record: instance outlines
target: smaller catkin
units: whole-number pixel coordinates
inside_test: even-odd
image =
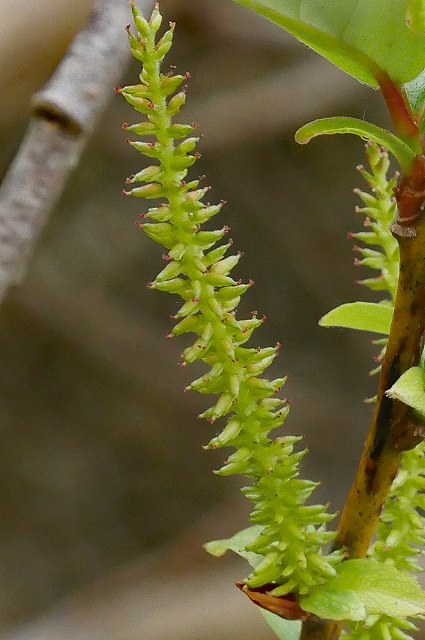
[[[371,189],[371,193],[355,188],[354,193],[362,199],[363,207],[356,206],[356,212],[364,216],[364,231],[349,234],[349,237],[356,239],[359,243],[354,245],[354,250],[362,257],[355,259],[354,264],[359,267],[367,267],[379,272],[378,274],[358,281],[358,283],[367,287],[372,290],[389,294],[381,303],[393,306],[397,288],[399,269],[399,249],[397,241],[391,233],[390,228],[396,213],[396,204],[394,196],[394,189],[397,183],[398,173],[390,180],[386,177],[390,166],[388,152],[374,143],[366,143],[366,153],[371,172],[367,171],[361,164],[357,168]],[[381,352],[376,359],[378,366],[369,373],[372,375],[380,373],[382,360],[384,355],[387,342],[387,338],[382,338],[374,341],[376,345],[381,346]]]
[[[245,346],[254,331],[264,321],[254,313],[247,319],[238,319],[235,311],[241,296],[252,286],[229,275],[241,259],[241,253],[227,254],[232,247],[232,240],[220,244],[229,231],[226,225],[216,230],[204,230],[202,226],[220,211],[223,203],[213,205],[203,202],[209,188],[200,186],[200,180],[186,181],[187,170],[199,157],[195,150],[198,141],[193,126],[174,122],[187,97],[182,87],[189,75],[161,74],[160,66],[172,43],[174,24],[156,41],[156,36],[161,24],[161,16],[157,5],[149,21],[132,5],[137,36],[128,31],[132,54],[143,64],[139,84],[117,89],[136,110],[146,116],[144,122],[130,126],[125,125],[125,130],[143,137],[144,141],[130,141],[132,146],[154,162],[126,181],[130,184],[140,184],[125,193],[147,199],[159,199],[159,203],[142,216],[140,227],[148,236],[166,248],[165,267],[148,287],[179,295],[183,304],[173,317],[177,322],[170,335],[195,334],[195,342],[182,352],[182,365],[199,359],[208,367],[207,372],[189,385],[188,389],[217,396],[216,402],[199,416],[225,426],[210,442],[207,448],[233,447],[234,451],[217,473],[221,475],[243,474],[250,482],[242,491],[255,505],[250,519],[261,528],[247,548],[264,557],[246,581],[251,588],[271,583],[271,594],[281,595],[291,592],[304,594],[314,585],[335,574],[334,565],[343,558],[339,551],[324,555],[321,547],[335,536],[326,530],[326,523],[334,517],[327,512],[327,506],[305,504],[317,484],[299,478],[299,462],[306,452],[295,448],[298,438],[288,435],[271,438],[269,433],[283,424],[289,407],[277,394],[284,383],[284,378],[270,379],[262,375],[278,354],[279,346],[255,348]]]
[[[394,190],[398,177],[397,173],[391,180],[386,179],[390,164],[387,151],[372,143],[367,143],[366,152],[371,172],[366,171],[362,165],[358,166],[358,170],[371,189],[372,194],[359,189],[353,191],[360,197],[364,206],[356,207],[356,211],[364,216],[364,223],[365,231],[351,234],[349,235],[367,246],[355,245],[354,249],[363,257],[355,261],[355,265],[367,267],[380,272],[377,276],[358,281],[372,290],[389,292],[391,301],[394,301],[397,287],[399,268],[399,250],[397,241],[391,233],[390,228],[396,214],[396,204],[394,196]]]

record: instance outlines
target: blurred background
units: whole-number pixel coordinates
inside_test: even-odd
[[[176,367],[183,341],[166,341],[176,300],[145,288],[162,266],[161,250],[134,227],[143,202],[121,197],[125,177],[140,169],[141,157],[125,143],[121,123],[137,121],[137,114],[111,90],[111,101],[40,240],[23,283],[10,291],[0,310],[1,377],[0,556],[0,637],[9,640],[114,640],[159,639],[187,640],[271,637],[258,612],[233,586],[248,570],[234,558],[212,560],[201,550],[202,541],[227,536],[247,525],[248,506],[238,492],[239,482],[212,475],[227,452],[207,453],[200,447],[215,434],[213,427],[196,419],[206,400],[181,391],[198,371]],[[340,510],[351,481],[368,425],[370,409],[362,400],[374,393],[376,380],[368,377],[374,353],[369,336],[318,328],[317,319],[336,304],[369,296],[353,282],[362,275],[352,267],[352,242],[345,236],[362,225],[352,188],[363,185],[355,167],[365,156],[359,140],[343,136],[321,139],[299,148],[292,138],[297,127],[314,117],[347,114],[386,125],[386,117],[378,95],[337,70],[271,24],[226,0],[161,0],[164,18],[177,21],[175,45],[168,62],[192,74],[184,120],[200,124],[202,158],[191,175],[207,174],[212,201],[228,200],[218,222],[230,225],[236,248],[245,254],[237,276],[255,279],[256,286],[246,294],[241,314],[256,309],[268,319],[254,340],[264,345],[280,341],[283,346],[274,374],[290,373],[285,392],[293,407],[285,426],[289,433],[302,434],[310,453],[303,464],[303,475],[322,482],[315,496]],[[0,1],[0,176],[6,172],[27,127],[32,93],[44,86],[74,35],[87,20],[93,1],[73,0],[71,12],[65,0]],[[136,82],[138,63],[123,71],[122,84]]]

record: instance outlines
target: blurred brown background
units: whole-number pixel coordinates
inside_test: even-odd
[[[239,483],[211,475],[226,453],[203,453],[201,447],[215,433],[211,426],[195,420],[206,400],[180,391],[198,371],[176,367],[183,342],[165,341],[176,300],[144,288],[161,267],[161,251],[133,226],[144,204],[121,196],[124,178],[140,168],[140,156],[125,144],[121,124],[138,118],[123,100],[114,96],[39,243],[23,284],[11,291],[0,310],[1,402],[0,637],[12,640],[82,639],[142,640],[186,640],[271,637],[259,614],[232,585],[247,569],[232,559],[210,560],[200,548],[201,541],[230,534],[247,524],[247,506],[237,490]],[[206,173],[213,188],[210,201],[228,200],[220,221],[231,226],[236,248],[246,253],[237,275],[255,280],[256,286],[244,297],[242,314],[255,308],[269,319],[255,339],[263,344],[283,343],[275,374],[290,373],[285,393],[292,403],[287,432],[304,434],[309,453],[302,473],[323,482],[315,497],[341,508],[367,428],[370,409],[361,403],[375,389],[366,372],[373,366],[369,337],[317,328],[317,319],[334,305],[368,295],[355,286],[348,232],[361,226],[351,188],[362,185],[354,166],[363,160],[362,144],[348,137],[326,138],[299,148],[292,139],[295,129],[311,118],[341,113],[386,122],[378,96],[317,57],[274,26],[225,0],[162,0],[164,18],[177,21],[174,52],[168,58],[182,72],[191,71],[186,120],[198,122],[204,135],[194,175]],[[20,143],[28,119],[30,95],[46,82],[73,36],[87,18],[92,1],[74,0],[71,11],[63,0],[28,0],[24,4],[0,0],[0,131],[1,141],[0,172],[3,176]],[[122,84],[137,81],[138,64],[123,72]]]

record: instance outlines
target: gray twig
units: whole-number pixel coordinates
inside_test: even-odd
[[[10,285],[18,282],[22,277],[36,241],[64,187],[69,175],[78,162],[86,141],[101,113],[129,57],[129,49],[124,28],[130,17],[128,0],[100,0],[94,9],[87,25],[73,40],[63,60],[45,87],[33,97],[33,113],[28,130],[16,157],[9,169],[0,188],[0,301]],[[139,7],[148,13],[152,8],[154,0],[141,0]]]

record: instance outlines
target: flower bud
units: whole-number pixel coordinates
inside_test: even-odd
[[[145,63],[148,57],[146,50],[146,45],[145,41],[141,41],[136,38],[132,35],[130,31],[128,31],[128,36],[130,44],[131,54],[138,60],[143,63]]]
[[[181,75],[177,75],[169,76],[169,75],[161,78],[161,92],[163,96],[167,97],[175,92],[181,84],[184,81],[185,77]],[[180,125],[184,127],[186,125]],[[192,127],[189,128],[192,130]]]
[[[199,311],[199,299],[191,299],[185,302],[174,316],[175,319],[182,318],[186,317]]]
[[[164,33],[164,34],[155,46],[155,50],[157,59],[162,60],[168,52],[172,46],[173,34],[175,23],[170,23],[170,29]]]
[[[213,231],[200,231],[196,234],[195,239],[196,239],[196,243],[204,249],[207,249],[212,246],[226,234],[227,228],[225,227],[221,229]]]
[[[231,286],[226,286],[219,289],[216,293],[217,296],[220,301],[229,300],[239,297],[245,293],[247,289],[252,285],[249,284],[238,284]]]
[[[199,417],[207,419],[214,420],[228,413],[232,406],[233,402],[233,398],[231,394],[227,393],[223,393],[218,400],[216,404],[212,407],[203,412]],[[241,453],[238,450],[237,454]]]
[[[125,195],[127,195],[149,199],[158,198],[163,195],[163,188],[160,184],[153,182],[143,186],[134,188],[128,191],[124,191]]]
[[[225,446],[233,440],[238,436],[242,428],[242,423],[238,420],[230,420],[222,432],[218,436],[214,438],[208,443],[207,448],[217,448]]]
[[[202,321],[198,317],[194,316],[190,316],[184,318],[177,324],[173,327],[172,332],[173,335],[177,336],[181,335],[185,333],[197,333],[200,328]]]
[[[162,21],[162,17],[159,11],[159,6],[160,5],[156,4],[149,21],[149,26],[152,32],[155,33],[158,31],[161,25]]]
[[[193,127],[191,125],[183,124],[179,124],[175,123],[170,126],[167,131],[167,135],[174,139],[179,139],[187,136],[193,131]]]
[[[147,120],[146,121],[132,125],[126,125],[125,130],[135,133],[137,135],[156,135],[157,129],[154,123]]]
[[[197,223],[202,224],[207,221],[211,218],[215,216],[221,209],[224,204],[221,203],[217,205],[206,206],[201,209],[195,214],[194,218]]]
[[[162,271],[158,274],[152,284],[156,284],[162,281],[168,280],[174,278],[180,274],[182,266],[180,262],[174,261],[170,261]]]
[[[162,169],[160,165],[151,165],[130,177],[126,181],[127,184],[132,184],[136,182],[140,182],[157,181],[162,175]]]
[[[131,7],[135,24],[139,33],[142,38],[149,38],[151,34],[150,27],[148,21],[144,17],[140,10],[135,7],[132,2]]]
[[[196,146],[199,141],[199,137],[189,137],[179,144],[175,149],[174,153],[177,155],[183,155],[190,152],[194,150]]]
[[[188,168],[194,164],[197,160],[196,156],[192,155],[187,156],[179,157],[174,156],[170,163],[170,168],[175,171],[180,171]]]
[[[167,107],[167,113],[169,116],[173,116],[177,114],[185,103],[186,99],[186,95],[184,91],[181,91],[173,96],[169,101]]]
[[[187,280],[180,278],[176,277],[169,280],[156,282],[157,280],[151,283],[151,287],[157,290],[164,291],[175,294],[179,294],[184,291],[187,287]]]
[[[207,253],[204,257],[204,261],[207,266],[209,266],[224,256],[226,252],[230,247],[232,243],[227,243],[216,248]]]
[[[149,88],[146,84],[142,83],[137,85],[130,85],[120,88],[119,91],[124,97],[128,96],[126,95],[146,98],[150,96]]]
[[[129,144],[138,150],[139,152],[148,157],[155,158],[159,158],[162,152],[160,145],[156,143],[137,141],[129,141]]]
[[[238,263],[241,257],[241,253],[233,255],[223,259],[217,262],[211,266],[210,273],[213,273],[215,275],[227,275]]]
[[[184,244],[183,243],[179,243],[174,246],[173,246],[169,252],[170,259],[171,258],[175,260],[181,260],[184,254],[185,254],[186,248]]]
[[[153,240],[162,244],[166,247],[174,245],[174,232],[172,225],[168,223],[164,222],[165,223],[155,223],[151,224],[147,223],[142,225],[143,231]]]
[[[172,215],[169,207],[165,205],[160,205],[162,206],[150,208],[144,217],[154,220],[158,222],[165,222],[169,221]]]

